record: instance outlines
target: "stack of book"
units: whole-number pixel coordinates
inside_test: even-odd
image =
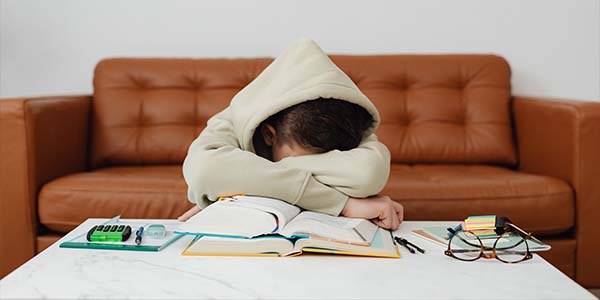
[[[550,250],[551,246],[535,238],[527,239],[527,243],[520,243],[523,238],[521,235],[513,233],[504,236],[500,238],[498,234],[493,230],[496,229],[496,219],[499,219],[498,225],[503,224],[502,220],[508,219],[504,217],[497,217],[493,215],[487,215],[485,216],[470,216],[456,226],[451,225],[439,226],[441,225],[419,228],[412,230],[412,234],[416,236],[436,244],[443,247],[448,247],[452,235],[448,229],[454,229],[454,231],[463,230],[469,231],[473,233],[477,236],[484,246],[490,247],[496,245],[498,248],[513,247],[520,244],[517,249],[522,249],[527,246],[531,252],[546,251]]]
[[[461,224],[464,231],[468,231],[474,234],[480,238],[497,238],[498,236],[495,231],[496,227],[496,215],[487,215],[483,216],[470,216]]]

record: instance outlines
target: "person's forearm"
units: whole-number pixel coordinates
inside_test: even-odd
[[[189,154],[184,163],[184,176],[188,185],[188,197],[196,203],[203,207],[221,196],[241,193],[251,195],[256,195],[280,199],[299,206],[305,209],[331,214],[339,214],[347,198],[344,194],[317,181],[308,171],[290,168],[274,164],[251,153],[231,148],[221,148],[216,151]]]
[[[377,141],[376,137],[373,135],[367,139],[357,148],[347,151],[338,151],[336,150],[321,154],[290,157],[284,159],[278,163],[290,167],[310,171],[317,180],[342,192],[352,197],[362,198],[376,194],[381,191],[385,185],[389,176],[390,164],[390,155],[388,150],[385,145]]]

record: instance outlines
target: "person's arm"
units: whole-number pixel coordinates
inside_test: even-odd
[[[289,157],[283,159],[279,162],[288,167],[301,169],[312,173],[315,179],[342,192],[351,197],[362,198],[374,195],[380,192],[386,184],[390,170],[390,153],[386,146],[379,142],[374,133],[363,140],[357,148],[346,151],[335,150],[320,154]]]
[[[183,174],[188,186],[188,199],[202,208],[214,201],[220,196],[242,193],[249,195],[257,195],[279,199],[309,210],[338,216],[348,200],[347,195],[320,182],[309,171],[272,162],[248,151],[241,150],[230,120],[228,108],[209,120],[207,126],[197,139],[191,145],[183,165]]]

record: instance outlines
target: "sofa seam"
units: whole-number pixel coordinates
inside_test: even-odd
[[[100,191],[81,189],[67,190],[69,189],[55,189],[57,190],[45,191],[43,192],[46,193],[67,192],[82,192],[96,194],[119,194],[123,193],[128,194],[164,194],[168,193],[172,194],[181,193],[179,192],[171,192],[149,191],[145,190],[135,191],[118,191],[110,192]],[[185,192],[181,192],[182,194],[186,194]]]
[[[474,197],[448,198],[405,198],[397,200],[398,201],[411,200],[409,201],[415,200],[419,201],[420,200],[428,201],[451,200],[484,199],[505,199],[509,198],[519,199],[533,197],[549,196],[554,197],[554,196],[566,194],[567,195],[571,195],[574,193],[570,192],[560,192],[556,193],[539,195],[519,196],[508,196],[488,197],[484,198],[480,197],[478,198]]]
[[[471,197],[449,198],[404,198],[398,201],[405,200],[414,200],[437,201],[441,200],[476,199],[499,199],[514,198],[518,199],[531,197],[552,196],[552,197],[565,194],[568,195],[572,194],[572,192],[559,192],[557,193],[546,194],[536,195],[512,196],[508,196],[486,197]],[[44,193],[63,192],[82,192],[99,194],[106,193],[147,193],[151,194],[153,193],[158,194],[164,192],[156,191],[149,191],[145,190],[137,191],[124,191],[108,192],[85,189],[61,189],[53,188],[49,191],[44,191]]]
[[[37,236],[38,232],[37,224],[40,223],[38,209],[39,211],[38,196],[37,188],[33,185],[34,181],[32,178],[35,176],[32,164],[36,162],[32,162],[35,158],[32,147],[30,147],[32,137],[30,133],[31,131],[31,127],[29,115],[27,111],[27,106],[28,98],[23,98],[22,104],[22,110],[24,126],[25,142],[26,163],[25,170],[27,184],[25,193],[27,196],[27,206],[28,210],[29,224],[32,224],[31,231]],[[37,249],[37,241],[34,237],[33,244],[35,249]],[[34,190],[32,195],[30,190]],[[50,98],[45,100],[51,100]]]

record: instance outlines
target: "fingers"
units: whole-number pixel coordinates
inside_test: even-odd
[[[391,230],[395,230],[398,229],[400,222],[398,216],[394,207],[390,207],[390,214],[392,221],[391,219],[391,224],[390,228]]]
[[[397,205],[399,205],[399,203],[395,202],[388,197],[384,196],[386,199],[386,204],[384,217],[388,220],[383,221],[387,225],[389,225],[386,229],[396,230],[399,227],[400,221],[398,217],[397,210]]]
[[[403,205],[397,202],[390,199],[391,204],[393,207],[397,216],[399,223],[402,223],[404,220],[404,209]]]
[[[376,225],[382,228],[386,228],[385,224],[380,220],[378,219],[371,219],[372,222]]]
[[[395,206],[396,213],[400,224],[401,223],[404,221],[404,208],[401,204],[397,203],[397,206]]]
[[[384,203],[378,207],[378,211],[379,210],[377,219],[381,222],[382,225],[378,225],[381,227],[385,229],[389,229],[392,225],[392,220],[391,216],[394,215],[390,213],[390,210],[391,206],[389,206],[389,203]]]
[[[373,223],[374,223],[380,227],[387,229],[396,230],[399,226],[400,222],[398,218],[398,216],[393,206],[389,205],[387,206],[386,206],[381,210],[378,218],[372,219]]]
[[[187,220],[191,217],[196,214],[202,209],[197,206],[194,206],[183,214],[184,215],[179,216],[177,219],[182,222]]]

